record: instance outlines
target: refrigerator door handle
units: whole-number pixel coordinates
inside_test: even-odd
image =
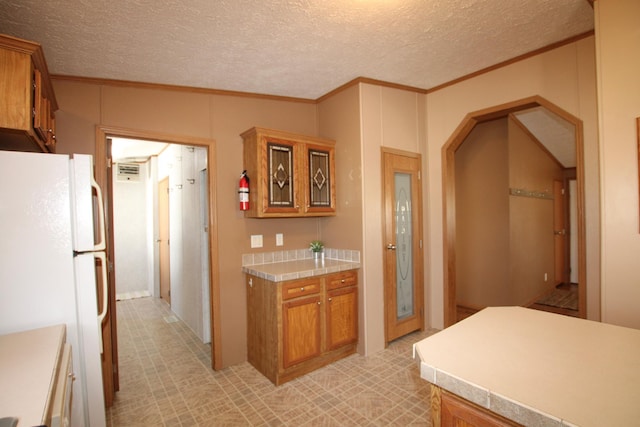
[[[95,189],[97,196],[98,205],[99,227],[99,240],[94,246],[94,250],[98,251],[102,251],[106,249],[105,228],[105,212],[103,198],[101,189],[95,180],[92,174],[91,176],[91,186]]]
[[[103,252],[94,252],[94,257],[100,259],[102,264],[102,306],[98,314],[98,330],[102,332],[102,324],[106,316],[108,308],[108,286],[107,265],[106,254]],[[100,349],[100,353],[103,354],[103,342],[102,335],[103,334],[99,333],[100,339],[99,338]]]

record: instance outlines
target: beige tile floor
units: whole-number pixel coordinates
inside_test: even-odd
[[[183,322],[177,319],[162,300],[149,297],[117,302],[120,367],[120,391],[116,393],[115,405],[107,411],[107,425],[111,427],[124,426],[388,426],[429,426],[429,390],[426,382],[420,379],[417,362],[412,359],[412,344],[436,331],[416,332],[394,342],[386,349],[367,357],[354,355],[278,387],[274,385],[246,362],[217,372],[210,369],[209,350]]]

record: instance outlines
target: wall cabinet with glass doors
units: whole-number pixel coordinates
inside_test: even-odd
[[[261,218],[278,217],[335,216],[335,141],[322,138],[301,135],[280,131],[254,127],[242,133],[244,167],[250,180],[249,210],[245,211],[245,217]]]

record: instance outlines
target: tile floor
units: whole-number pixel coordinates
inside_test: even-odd
[[[246,362],[217,372],[210,369],[209,350],[183,322],[177,319],[162,300],[151,298],[140,298],[117,302],[118,320],[120,375],[120,391],[116,393],[114,406],[107,410],[107,426],[323,426],[429,426],[429,389],[426,382],[420,379],[417,362],[412,357],[412,344],[437,331],[418,332],[395,341],[386,349],[367,357],[353,355],[307,375],[277,387]]]

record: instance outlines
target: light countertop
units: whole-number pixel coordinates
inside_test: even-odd
[[[361,268],[359,251],[341,250],[331,250],[327,251],[324,258],[315,260],[308,250],[300,250],[244,255],[242,268],[243,272],[275,282],[278,282],[322,275]]]
[[[492,411],[522,424],[542,426],[625,426],[636,425],[640,419],[640,330],[622,327],[518,307],[490,307],[415,344],[414,349],[420,359],[421,377],[427,381]]]
[[[54,386],[60,354],[65,340],[65,325],[59,325],[0,336],[0,417],[15,417],[19,418],[18,426],[34,426],[43,424],[45,416],[45,410]]]
[[[243,272],[267,279],[267,280],[277,282],[321,275],[360,268],[360,263],[351,261],[331,259],[318,260],[308,259],[299,260],[283,261],[266,264],[243,266]]]

